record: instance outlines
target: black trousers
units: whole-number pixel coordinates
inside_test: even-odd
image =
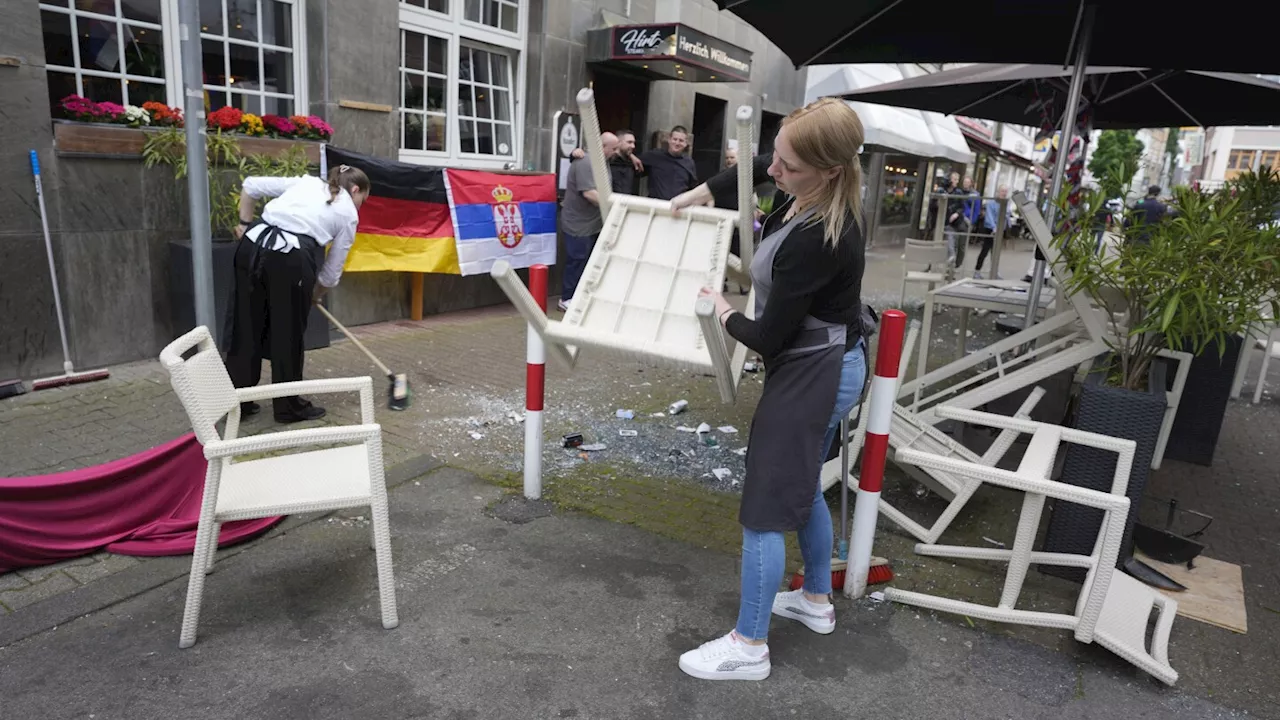
[[[314,257],[307,246],[286,253],[260,248],[247,238],[240,241],[234,260],[235,280],[232,314],[232,329],[226,360],[227,369],[234,386],[238,388],[255,386],[259,383],[263,357],[271,360],[272,384],[303,380],[304,337],[317,271]],[[273,399],[273,410],[276,415],[288,415],[310,404],[296,396]]]
[[[993,249],[994,237],[984,237],[980,239],[981,243],[981,248],[978,256],[976,262],[975,270],[981,271],[988,255]]]

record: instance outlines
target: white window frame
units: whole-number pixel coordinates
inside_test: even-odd
[[[306,90],[307,83],[306,58],[305,0],[275,0],[291,6],[290,20],[293,32],[293,47],[289,48],[292,58],[293,76],[292,81],[293,93],[268,92],[263,89],[244,91],[248,94],[264,97],[293,97],[293,112],[285,115],[311,115]],[[228,45],[238,45],[255,48],[258,53],[259,74],[263,73],[264,49],[282,47],[264,43],[261,39],[262,14],[256,16],[259,24],[257,41],[244,41],[229,37],[227,0],[219,0],[222,6],[223,36],[201,32],[201,41],[210,40],[224,42],[224,73],[229,73],[230,63]],[[174,20],[175,31],[177,26],[179,0],[166,0],[164,6]],[[228,92],[227,87],[201,85],[208,92]],[[176,61],[181,68],[180,43],[175,43]],[[174,95],[180,99],[183,95],[183,89],[180,81]],[[260,116],[265,113],[260,111],[252,113]]]
[[[449,13],[441,13],[400,3],[399,29],[440,37],[448,40],[447,62],[448,72],[446,107],[446,152],[398,149],[400,161],[430,165],[448,164],[452,166],[479,169],[519,168],[523,157],[524,127],[524,90],[526,85],[527,55],[528,0],[521,0],[518,5],[517,32],[513,33],[465,20],[465,0],[449,0]],[[464,43],[482,50],[507,53],[513,78],[511,87],[512,149],[509,155],[490,155],[462,152],[460,127],[458,119],[458,70],[461,48]],[[403,125],[400,106],[396,106],[397,122]],[[397,67],[397,80],[403,87],[403,80]]]
[[[454,46],[456,39],[445,34],[407,26],[401,24],[399,31],[401,35],[400,58],[397,62],[397,67],[399,103],[396,109],[399,141],[398,151],[402,154],[411,153],[420,159],[445,160],[449,158],[454,136],[458,129],[453,119],[455,109],[450,100],[454,95],[453,85],[456,80],[456,72],[450,73],[450,64],[454,55]],[[404,149],[404,107],[403,100],[405,83],[402,68],[404,51],[403,44],[403,36],[404,32],[411,32],[446,41],[445,66],[445,150],[408,150]],[[431,75],[427,69],[429,54],[424,42],[424,109],[426,105],[427,82]],[[423,110],[424,118],[434,115]],[[409,110],[416,114],[418,110]]]
[[[76,95],[84,96],[83,78],[94,77],[143,83],[165,88],[166,104],[171,99],[173,68],[170,60],[171,48],[177,44],[169,40],[177,35],[170,35],[164,21],[166,17],[166,7],[161,6],[161,22],[157,24],[124,18],[120,0],[115,0],[115,15],[109,15],[77,9],[66,3],[59,5],[42,2],[38,3],[38,12],[50,12],[66,17],[71,33],[71,43],[75,67],[45,63],[47,70],[76,77]],[[117,32],[116,41],[121,66],[118,72],[97,70],[85,67],[80,57],[79,26],[73,19],[83,17],[127,25],[160,33],[164,78],[157,82],[157,78],[126,73],[124,60],[125,52],[123,37]],[[123,104],[140,106],[142,104],[126,97],[127,91],[122,86],[122,98]],[[43,23],[41,18],[41,29],[43,38]]]
[[[164,0],[161,4],[161,24],[157,26],[139,21],[126,20],[130,24],[158,30],[162,33],[166,96],[165,103],[180,110],[184,108],[184,99],[179,22],[179,0]],[[279,0],[292,6],[291,17],[293,28],[293,80],[294,114],[311,115],[307,94],[307,38],[305,18],[306,0]],[[53,65],[48,65],[49,70],[77,75],[77,89],[83,89],[82,76],[90,76],[147,81],[145,77]],[[74,14],[109,20],[122,18],[120,0],[116,0],[116,17],[76,10]],[[64,14],[72,13],[67,7],[41,3],[39,9]],[[73,32],[73,52],[79,64],[79,44]],[[263,43],[252,43],[259,48],[259,66],[261,67],[261,48]],[[226,0],[219,0],[223,3],[224,21]]]

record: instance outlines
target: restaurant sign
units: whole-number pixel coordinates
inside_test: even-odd
[[[685,63],[707,73],[719,73],[726,79],[749,81],[751,66],[751,52],[680,24],[616,26],[610,29],[612,33],[610,60],[668,60]]]

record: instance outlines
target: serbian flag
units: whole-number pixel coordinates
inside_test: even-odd
[[[456,239],[458,260],[461,275],[488,273],[496,259],[506,259],[514,269],[537,264],[554,264],[556,257],[556,223],[557,195],[556,180],[553,174],[507,174],[479,171],[446,169],[445,176]]]
[[[371,181],[370,194],[359,210],[360,217],[355,241],[344,266],[345,272],[396,271],[459,274],[458,258],[443,169],[404,163],[325,146],[326,165],[330,169],[346,164],[363,170]]]

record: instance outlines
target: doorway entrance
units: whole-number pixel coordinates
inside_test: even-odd
[[[724,100],[701,94],[695,94],[692,134],[692,149],[691,156],[696,167],[698,182],[704,182],[717,173],[721,168],[723,151],[725,146],[724,137],[727,104]]]
[[[759,136],[759,145],[758,154],[763,155],[772,155],[774,147],[774,141],[780,127],[783,116],[765,111],[761,113]]]
[[[629,129],[636,134],[637,139],[644,137],[649,93],[649,81],[599,69],[594,67],[591,72],[597,112],[602,132],[615,132],[621,129]]]

